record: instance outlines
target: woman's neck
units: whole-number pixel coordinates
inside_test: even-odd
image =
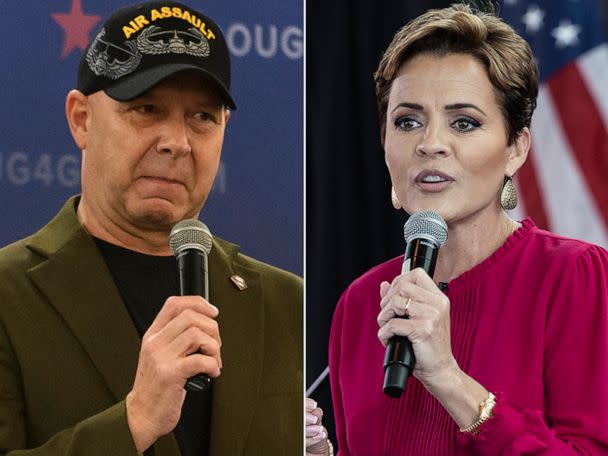
[[[498,214],[491,216],[479,216],[448,224],[448,240],[439,252],[434,275],[435,282],[448,282],[474,267],[493,254],[520,225],[519,223],[514,221],[505,213],[501,210]]]

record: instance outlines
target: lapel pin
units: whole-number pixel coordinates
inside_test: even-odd
[[[231,276],[231,280],[236,286],[240,291],[242,291],[248,288],[246,281],[240,276],[236,274],[235,274]]]

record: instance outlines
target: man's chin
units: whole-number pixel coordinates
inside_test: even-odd
[[[169,232],[174,225],[181,220],[195,216],[194,211],[189,211],[168,201],[160,199],[157,201],[146,200],[135,209],[131,213],[133,221],[139,228],[148,230]]]

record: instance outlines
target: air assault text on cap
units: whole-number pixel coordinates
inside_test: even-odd
[[[128,22],[122,29],[126,39],[152,22],[163,19],[170,18],[178,18],[186,21],[199,30],[208,39],[215,39],[215,35],[200,18],[186,10],[183,10],[178,7],[161,7],[160,10],[154,9],[150,10],[150,20],[147,19],[145,15],[139,15]]]

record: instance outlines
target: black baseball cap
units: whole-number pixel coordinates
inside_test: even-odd
[[[180,71],[189,70],[199,71],[209,82],[217,88],[225,104],[231,109],[237,108],[230,94],[230,60],[227,45],[219,26],[210,18],[182,3],[157,1],[142,3],[122,8],[113,13],[84,52],[79,65],[77,89],[86,95],[102,90],[110,97],[119,101],[128,101],[138,97],[166,78]]]

